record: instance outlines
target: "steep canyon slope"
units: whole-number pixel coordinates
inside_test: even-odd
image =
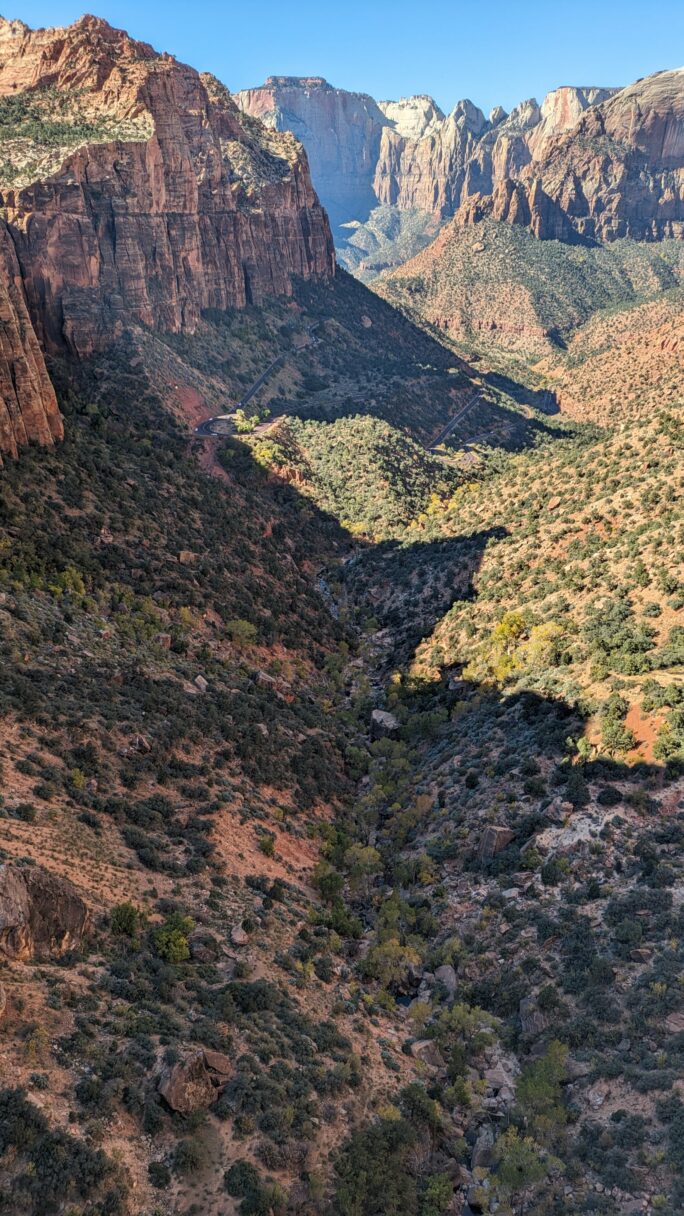
[[[684,545],[681,405],[636,375],[650,334],[675,368],[682,241],[562,243],[486,215],[475,224],[448,221],[432,248],[374,292],[334,266],[329,231],[298,144],[237,110],[220,85],[89,17],[62,32],[8,28],[4,107],[7,268],[7,415],[18,417],[8,386],[28,383],[45,412],[15,437],[40,441],[3,465],[0,490],[0,1211],[48,1216],[678,1216],[684,1204],[684,988]],[[550,108],[523,107],[513,127],[498,113],[485,124],[501,167],[524,174],[534,141],[540,155],[601,96],[572,89]],[[383,138],[436,142],[447,120],[427,98],[379,105]],[[200,440],[189,428],[209,414],[226,413],[268,366],[274,369],[239,420],[241,433]],[[549,415],[547,395],[574,396],[573,414],[593,420],[600,393],[588,366],[602,360],[613,389],[600,429]],[[464,108],[453,122],[466,146],[477,116]],[[435,450],[434,439],[467,407],[465,422]],[[360,125],[379,122],[371,99],[358,100]],[[383,203],[385,221],[419,216]]]

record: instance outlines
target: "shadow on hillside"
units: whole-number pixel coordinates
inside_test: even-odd
[[[406,678],[417,648],[457,600],[475,600],[477,574],[488,544],[505,539],[505,528],[434,540],[359,545],[344,527],[291,485],[269,476],[254,460],[247,444],[226,442],[223,479],[204,475],[206,444],[189,438],[165,409],[154,386],[120,346],[116,357],[69,370],[60,397],[67,416],[67,439],[58,449],[29,451],[2,476],[8,503],[31,503],[21,516],[13,515],[13,549],[23,549],[34,573],[48,577],[76,563],[98,595],[134,603],[137,593],[162,600],[166,613],[192,612],[256,628],[260,645],[214,661],[210,648],[183,648],[145,663],[137,640],[89,657],[65,629],[57,665],[36,657],[5,663],[0,675],[0,710],[106,749],[110,728],[143,734],[152,746],[121,761],[127,791],[183,770],[190,743],[208,763],[228,762],[254,807],[267,809],[273,789],[291,790],[300,815],[326,801],[347,815],[363,804],[347,739],[371,742],[371,708],[384,705],[390,683],[400,699],[401,780],[410,785],[405,802],[430,791],[439,816],[438,840],[421,821],[394,852],[409,859],[414,845],[426,846],[435,865],[452,861],[502,882],[502,893],[527,872],[535,834],[553,825],[570,832],[568,848],[613,829],[624,803],[644,815],[644,833],[658,827],[654,793],[674,769],[600,760],[581,766],[565,742],[584,735],[585,717],[560,694],[504,690],[463,678],[462,669],[437,650],[427,656],[436,678],[415,682]],[[146,820],[125,838],[147,868],[194,874],[212,863],[205,837],[191,826],[180,835],[148,829]],[[358,720],[344,701],[345,644],[353,640],[335,599],[369,637],[372,662],[364,664],[370,696],[359,683]],[[282,655],[310,674],[281,697],[271,662]],[[627,861],[646,882],[660,882],[664,868],[651,849]],[[337,556],[343,559],[340,597],[318,576]],[[485,827],[504,828],[505,844],[488,855],[482,850]],[[399,799],[393,796],[364,831],[383,831]],[[498,1016],[495,991],[483,984],[474,1001]],[[83,482],[95,511],[75,510],[65,521],[62,503],[79,507]],[[335,699],[325,671],[333,661],[341,678]],[[98,794],[85,789],[81,806],[99,814]],[[203,695],[188,696],[183,682],[202,676]],[[197,803],[193,785],[177,786],[189,806]],[[587,815],[569,816],[562,803],[593,808]],[[117,539],[101,544],[103,519]],[[674,799],[668,794],[662,808],[671,812]],[[465,839],[459,825],[474,829]],[[356,692],[351,673],[346,691]]]
[[[547,802],[555,790],[537,775],[554,761],[557,790],[578,809],[590,802],[588,783],[597,782],[606,786],[599,800],[609,819],[608,809],[624,800],[610,783],[646,784],[648,790],[658,790],[668,780],[684,775],[684,765],[638,761],[629,763],[606,755],[583,763],[570,763],[568,740],[583,737],[589,715],[561,695],[524,689],[512,693],[504,687],[463,678],[463,665],[443,653],[438,640],[429,654],[429,638],[455,602],[477,600],[475,580],[488,544],[505,538],[509,532],[500,526],[465,536],[415,543],[386,542],[368,547],[344,565],[344,586],[349,600],[356,606],[359,623],[366,628],[375,649],[378,680],[383,685],[390,670],[409,688],[410,715],[432,710],[446,711],[448,725],[440,728],[435,746],[435,763],[451,763],[454,752],[473,753],[475,767],[491,761],[502,778],[521,769],[530,805]],[[420,645],[428,642],[427,660],[441,671],[438,678],[415,683],[407,678]],[[646,814],[651,806],[650,795],[641,790],[639,809]],[[572,669],[556,668],[559,684]],[[524,829],[531,837],[535,825],[529,822]],[[410,716],[405,733],[413,739]],[[501,610],[515,606],[502,601]]]
[[[540,389],[534,389],[502,373],[496,372],[489,372],[483,378],[492,387],[506,394],[519,404],[530,407],[550,417],[561,412],[554,393],[550,390]]]
[[[345,589],[363,619],[377,622],[377,631],[389,634],[381,642],[390,663],[407,662],[420,641],[431,633],[437,623],[456,601],[475,599],[473,583],[488,542],[507,536],[506,528],[495,527],[469,535],[403,543],[393,540],[369,545],[345,564],[343,578]]]
[[[567,438],[567,430],[546,421],[537,414],[525,415],[486,399],[469,412],[447,442],[449,449],[468,448],[472,445],[510,453],[520,452],[535,445],[542,440]]]
[[[76,379],[80,384],[80,401],[98,403],[100,412],[67,410],[67,441],[52,452],[29,453],[6,478],[18,490],[37,464],[55,479],[77,468],[103,503],[127,493],[130,516],[157,519],[167,540],[155,554],[157,587],[162,586],[170,605],[219,598],[223,618],[242,617],[255,622],[266,643],[309,648],[320,664],[347,632],[343,622],[335,619],[335,600],[323,593],[320,600],[305,590],[336,556],[344,560],[336,574],[352,618],[376,643],[378,682],[391,670],[408,670],[417,648],[456,602],[476,599],[475,582],[487,545],[508,535],[501,527],[453,537],[401,542],[361,543],[333,516],[317,507],[294,486],[270,476],[255,462],[248,446],[232,439],[225,444],[226,481],[204,479],[191,457],[187,436],[168,414],[142,368],[132,377],[125,347],[119,346],[115,354],[67,371],[63,403]],[[541,756],[562,756],[566,737],[581,735],[584,723],[579,712],[560,697],[525,691],[512,695],[462,678],[461,670],[437,652],[431,658],[442,673],[420,695],[450,712],[461,702],[467,702],[470,733],[477,747],[494,748],[492,731],[502,727],[504,737],[498,746]],[[106,581],[138,587],[126,546],[101,545],[89,522],[74,518],[67,535],[43,536],[46,566],[60,560],[60,543]],[[624,775],[635,769],[603,759],[589,773]],[[189,568],[178,562],[178,550],[192,550],[195,559]],[[178,478],[172,501],[167,492],[172,474]],[[192,446],[201,454],[205,441]],[[664,771],[651,765],[649,773]]]

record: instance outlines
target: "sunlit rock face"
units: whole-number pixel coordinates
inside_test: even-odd
[[[272,295],[289,295],[293,277],[326,278],[334,274],[334,250],[327,218],[312,186],[306,155],[293,136],[270,131],[242,114],[222,84],[87,16],[68,28],[32,31],[20,22],[0,21],[0,106],[4,130],[0,199],[5,220],[0,261],[3,278],[0,305],[7,319],[0,361],[0,449],[12,453],[28,439],[44,443],[60,436],[61,426],[40,351],[70,353],[81,358],[110,343],[131,321],[169,332],[193,331],[204,308],[240,307]]]

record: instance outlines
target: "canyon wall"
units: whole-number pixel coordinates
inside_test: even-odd
[[[299,78],[272,76],[261,87],[236,93],[235,101],[241,111],[259,118],[272,130],[293,133],[305,147],[316,189],[335,227],[349,220],[363,220],[377,203],[373,186],[382,135],[387,121],[379,105],[368,95],[335,88],[319,77]]]
[[[8,424],[0,425],[0,448],[11,453],[27,438],[46,443],[61,432],[49,404],[41,351],[86,357],[114,340],[131,321],[169,332],[193,331],[204,308],[242,307],[270,295],[290,294],[292,277],[327,278],[335,273],[334,251],[328,220],[311,184],[306,156],[293,135],[275,133],[241,113],[222,84],[87,16],[66,29],[31,31],[20,22],[0,21],[0,127],[4,136],[0,196],[15,276],[4,275],[5,293],[14,297],[15,327],[36,390],[23,392],[22,423],[16,421],[17,405],[4,397],[0,417],[15,416],[10,442]]]
[[[454,215],[474,195],[488,196],[507,179],[518,180],[560,134],[574,127],[585,111],[611,97],[612,89],[563,87],[547,95],[540,107],[534,99],[523,102],[508,114],[499,106],[488,117],[469,100],[461,100],[446,117],[430,97],[419,96],[375,103],[370,97],[334,88],[321,78],[270,77],[264,86],[235,94],[239,108],[262,119],[274,129],[292,131],[301,139],[309,155],[314,183],[337,226],[336,234],[343,259],[347,242],[354,241],[355,227],[366,222],[374,208],[395,208],[441,221]]]
[[[42,352],[29,316],[15,252],[6,225],[0,223],[0,451],[16,457],[20,448],[31,440],[45,446],[62,437],[63,427],[54,391],[47,372]]]
[[[387,208],[442,220],[457,215],[463,224],[489,217],[527,226],[540,239],[556,238],[578,242],[604,242],[626,236],[642,240],[681,236],[684,231],[684,69],[657,73],[623,89],[564,86],[548,94],[540,106],[533,98],[519,104],[507,115],[499,106],[487,118],[471,101],[460,101],[446,117],[429,97],[406,98],[396,102],[381,102],[333,88],[324,81],[272,77],[262,89],[251,89],[237,95],[238,106],[251,113],[264,114],[275,128],[295,130],[309,150],[314,181],[339,225],[340,256],[346,261],[348,244],[359,243],[358,228],[377,207],[387,228]],[[348,188],[351,173],[360,187],[356,195]],[[329,172],[334,148],[335,173]]]
[[[533,169],[527,169],[527,182],[536,177],[545,195],[561,208],[579,237],[604,242],[623,237],[650,240],[684,236],[684,69],[654,73],[585,111],[572,128],[546,141]]]

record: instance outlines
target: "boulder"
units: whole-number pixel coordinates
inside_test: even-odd
[[[27,960],[34,957],[60,955],[77,947],[90,927],[91,919],[88,907],[70,882],[38,866],[29,865],[5,864],[0,867],[0,953],[10,960]]]
[[[247,933],[241,925],[235,925],[231,930],[231,941],[233,945],[241,947],[246,946],[249,941],[249,937]]]
[[[188,1114],[207,1107],[212,1104],[233,1072],[233,1065],[227,1056],[219,1052],[206,1049],[200,1049],[191,1053],[163,1070],[157,1085],[158,1091],[172,1110],[182,1114]]]
[[[214,1050],[204,1049],[204,1056],[205,1064],[210,1073],[218,1078],[227,1078],[231,1076],[234,1070],[233,1064],[229,1057],[223,1053]]]
[[[211,963],[216,961],[218,957],[218,947],[214,938],[207,934],[200,931],[192,934],[188,940],[190,955],[193,961],[201,963]]]
[[[446,1066],[444,1059],[436,1043],[432,1040],[427,1039],[414,1041],[410,1047],[410,1053],[412,1057],[419,1060],[429,1067],[437,1069],[444,1069]]]
[[[488,1124],[482,1127],[479,1132],[471,1156],[471,1170],[480,1167],[487,1167],[491,1164],[495,1139],[494,1129]]]
[[[371,737],[373,740],[382,738],[393,737],[398,734],[400,726],[398,719],[392,714],[386,711],[374,709],[371,715]]]
[[[480,859],[484,861],[492,859],[507,847],[514,838],[515,833],[510,829],[503,826],[489,825],[485,830],[480,841],[479,852]]]
[[[206,693],[208,686],[208,682],[205,677],[200,674],[195,677],[194,682],[195,687],[202,693]]]
[[[457,976],[454,967],[448,964],[444,964],[436,968],[435,973],[435,980],[443,986],[451,998],[455,994],[457,986]]]
[[[523,1034],[530,1036],[537,1036],[543,1033],[548,1024],[547,1018],[537,1005],[535,997],[530,995],[521,999],[519,1005],[519,1015]]]
[[[424,972],[421,964],[410,962],[406,968],[405,976],[402,982],[398,984],[397,989],[402,995],[420,995],[420,990],[423,984],[424,978]],[[423,994],[427,1000],[428,992],[424,989]]]
[[[498,1048],[492,1054],[490,1067],[483,1073],[490,1095],[494,1096],[490,1108],[500,1109],[507,1107],[513,1103],[515,1095],[516,1079],[520,1072],[520,1066],[517,1059],[514,1055],[502,1055]]]

